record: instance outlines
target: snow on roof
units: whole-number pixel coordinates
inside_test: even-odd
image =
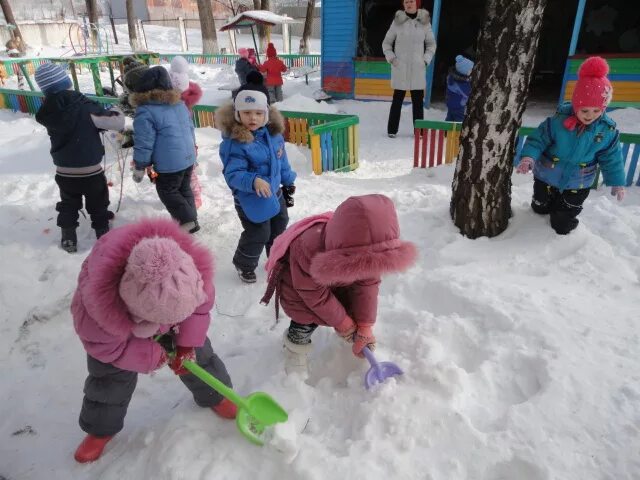
[[[303,23],[299,21],[287,16],[278,15],[270,11],[256,10],[250,10],[241,13],[232,18],[229,22],[222,26],[219,30],[224,31],[237,28],[246,28],[258,24],[272,25],[290,23]]]

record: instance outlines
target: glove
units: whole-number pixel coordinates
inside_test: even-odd
[[[339,336],[348,343],[352,343],[354,334],[356,331],[357,327],[354,321],[347,315],[339,325],[334,328],[338,336]]]
[[[295,185],[291,185],[289,186],[283,186],[282,188],[283,196],[285,200],[287,208],[293,207],[294,205],[294,200],[293,196],[295,193],[296,189]]]
[[[191,373],[182,365],[185,360],[195,361],[195,351],[193,347],[186,347],[178,346],[175,351],[175,354],[170,355],[168,365],[173,370],[175,374],[180,376]]]
[[[623,200],[625,196],[625,188],[622,186],[613,186],[615,187],[611,187],[611,195],[617,197],[617,201],[619,201],[619,202]]]
[[[133,171],[132,177],[135,183],[140,183],[143,179],[145,175],[145,169],[141,169],[135,168]]]
[[[109,110],[111,111],[106,111],[98,115],[91,114],[90,116],[92,121],[94,125],[97,129],[102,130],[122,131],[125,127],[126,120],[123,114],[119,112],[114,110]]]
[[[376,343],[376,339],[373,333],[371,326],[359,326],[354,336],[354,343],[352,349],[353,354],[361,358],[365,355],[362,354],[362,350],[366,345],[371,351],[375,350]]]
[[[517,174],[525,174],[532,170],[534,160],[530,157],[522,157],[520,162],[516,170]]]

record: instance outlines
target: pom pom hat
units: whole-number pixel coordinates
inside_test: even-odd
[[[189,85],[189,65],[185,58],[181,56],[176,56],[171,60],[170,75],[171,81],[174,89],[178,90],[179,92],[183,92],[188,89]]]
[[[600,108],[605,110],[612,98],[613,89],[610,82],[606,76],[609,72],[609,67],[607,63],[603,58],[595,56],[587,58],[578,70],[578,79],[576,82],[572,97],[572,105],[575,112],[582,108]]]

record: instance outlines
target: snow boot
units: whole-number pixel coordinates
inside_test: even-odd
[[[297,373],[304,376],[308,375],[308,357],[312,349],[312,345],[311,342],[307,344],[294,344],[288,337],[288,329],[284,331],[283,340],[283,350],[285,358],[285,373],[288,375],[293,373]]]
[[[210,408],[219,416],[226,419],[235,419],[237,414],[237,406],[232,402],[228,399],[224,398],[221,402],[215,405]]]
[[[61,245],[60,243],[62,249],[69,253],[73,253],[77,252],[77,241],[76,228],[62,228],[61,231],[62,232],[61,237]]]
[[[97,460],[101,455],[106,445],[113,437],[114,435],[99,437],[88,434],[77,448],[74,455],[75,460],[80,463],[88,463]]]
[[[254,271],[248,270],[243,270],[237,267],[236,266],[236,270],[240,278],[244,283],[248,283],[249,284],[254,283],[257,281],[257,277]]]
[[[201,227],[200,226],[197,220],[194,221],[185,223],[180,225],[180,229],[181,228],[191,234],[193,234],[199,231]]]
[[[95,229],[96,238],[99,239],[109,231],[110,229],[109,225],[107,225],[107,226],[103,228],[99,228]]]

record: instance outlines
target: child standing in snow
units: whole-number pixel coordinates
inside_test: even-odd
[[[71,308],[75,329],[87,353],[88,376],[84,388],[84,398],[79,420],[80,426],[87,435],[75,452],[75,459],[81,463],[93,461],[100,457],[105,446],[123,427],[124,418],[136,385],[138,373],[150,373],[167,364],[191,392],[197,405],[211,409],[223,418],[235,418],[237,409],[234,404],[221,396],[188,371],[183,364],[183,360],[192,360],[231,388],[231,380],[222,361],[213,351],[207,332],[210,321],[210,311],[214,303],[213,260],[208,250],[197,244],[173,222],[168,220],[146,220],[113,230],[99,241],[83,263]]]
[[[241,87],[247,83],[247,75],[253,71],[257,71],[257,67],[249,61],[249,50],[246,48],[238,48],[239,59],[235,62],[235,71],[238,77]]]
[[[168,72],[164,67],[157,66],[149,69],[132,85],[131,104],[136,107],[134,123],[135,141],[133,160],[135,167],[133,178],[137,183],[142,181],[147,167],[152,166],[157,174],[155,184],[158,196],[169,212],[182,228],[190,233],[196,233],[200,228],[197,219],[197,214],[194,197],[190,185],[196,155],[195,146],[194,125],[188,110],[180,98],[180,93],[173,88]]]
[[[267,74],[265,83],[269,94],[271,103],[280,102],[283,100],[282,86],[283,82],[282,73],[287,72],[287,67],[277,56],[277,52],[273,43],[269,43],[266,51],[267,59],[263,64],[258,67],[260,71]]]
[[[133,57],[126,57],[123,61],[123,67],[124,73],[122,81],[123,92],[119,97],[119,106],[125,116],[132,119],[135,114],[135,107],[131,105],[129,98],[132,88],[131,88],[149,68],[148,66],[143,63],[139,62]],[[127,132],[123,137],[121,148],[131,148],[134,144],[133,132]]]
[[[549,214],[552,228],[559,234],[567,234],[576,228],[579,222],[577,218],[589,193],[599,167],[607,185],[611,186],[611,192],[620,202],[624,197],[625,174],[619,141],[619,132],[614,121],[606,115],[605,110],[612,97],[612,87],[606,76],[609,70],[608,64],[602,57],[590,57],[580,67],[571,102],[560,106],[555,116],[547,118],[527,140],[521,154],[521,160],[516,172],[523,174],[533,169],[534,179],[532,209],[539,214]]]
[[[242,281],[253,284],[256,280],[255,270],[264,247],[268,256],[274,239],[285,230],[288,223],[287,207],[293,205],[294,182],[297,174],[289,166],[283,135],[284,120],[276,108],[269,105],[267,93],[260,74],[256,72],[249,75],[248,83],[240,88],[233,102],[216,110],[216,124],[222,131],[223,141],[219,147],[225,179],[233,194],[235,206],[244,230],[241,235],[233,260],[234,265]]]
[[[448,109],[445,121],[462,122],[471,89],[470,76],[473,66],[473,62],[462,55],[458,55],[456,58],[455,66],[451,68],[447,76],[446,103]]]
[[[107,181],[102,166],[104,148],[94,119],[101,117],[119,116],[124,128],[124,117],[116,112],[105,110],[104,106],[71,89],[72,81],[61,66],[51,63],[43,63],[35,72],[36,83],[45,95],[43,103],[36,115],[36,121],[46,127],[51,143],[51,155],[56,168],[55,180],[60,190],[60,200],[55,207],[58,212],[57,225],[61,230],[61,248],[72,254],[77,251],[77,240],[76,229],[78,225],[79,212],[83,206],[83,199],[97,238],[99,238],[109,230],[109,221],[112,215],[108,210],[109,196]]]
[[[361,357],[364,346],[374,349],[376,342],[372,329],[376,321],[378,292],[382,274],[406,270],[415,262],[417,251],[412,243],[401,241],[396,211],[392,201],[384,195],[366,195],[347,198],[335,211],[307,218],[293,225],[275,240],[267,266],[269,274],[269,284],[261,303],[267,304],[275,291],[277,318],[279,303],[292,320],[284,335],[285,369],[287,373],[299,372],[303,374],[307,373],[307,358],[311,350],[311,335],[319,325],[333,327],[337,334],[352,345],[353,354]]]
[[[177,56],[172,59],[171,64],[170,75],[173,87],[181,93],[181,98],[193,117],[193,107],[198,103],[202,96],[202,91],[198,84],[189,80],[189,66],[185,58],[181,56]],[[202,204],[201,185],[196,171],[198,165],[197,160],[191,178],[191,187],[194,197],[196,208],[200,208]],[[196,144],[196,157],[197,159],[198,148]]]

